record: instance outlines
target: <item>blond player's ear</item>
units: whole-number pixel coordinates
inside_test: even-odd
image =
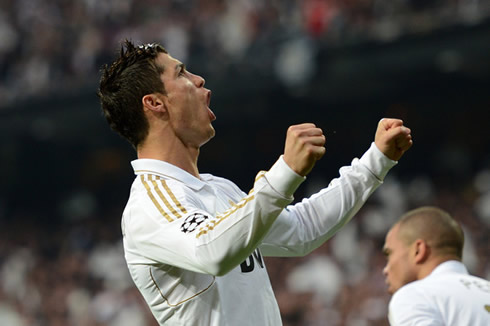
[[[421,264],[425,262],[428,258],[430,254],[430,249],[426,242],[422,239],[418,239],[414,242],[413,253],[413,257],[416,264]]]

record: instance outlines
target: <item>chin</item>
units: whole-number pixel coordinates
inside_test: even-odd
[[[211,124],[210,127],[208,131],[208,138],[207,142],[208,141],[214,137],[216,133],[214,128]]]
[[[394,286],[390,286],[388,290],[388,292],[392,295],[396,293],[403,285],[395,287]]]
[[[215,135],[215,130],[213,129],[212,128],[208,135],[206,139],[206,140],[203,141],[200,146],[203,146],[204,145],[212,139]]]

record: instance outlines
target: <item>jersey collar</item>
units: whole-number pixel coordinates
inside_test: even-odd
[[[435,268],[430,275],[435,275],[447,273],[469,274],[467,269],[463,263],[455,260],[451,260],[442,263]]]
[[[193,189],[198,190],[205,186],[205,181],[212,177],[207,174],[200,175],[200,180],[184,170],[176,166],[164,161],[152,159],[137,159],[137,160],[130,161],[136,175],[149,174],[157,175],[176,180],[181,182]]]

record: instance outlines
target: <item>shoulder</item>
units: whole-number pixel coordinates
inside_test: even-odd
[[[238,188],[238,187],[235,183],[230,180],[226,178],[214,175],[207,173],[203,174],[201,174],[201,178],[214,184]]]
[[[425,321],[429,320],[433,321],[437,321],[441,320],[440,312],[431,296],[431,293],[426,291],[425,282],[419,281],[415,281],[400,288],[393,296],[389,304],[389,316],[390,320],[393,325],[412,325],[409,323],[416,320]],[[432,325],[440,325],[435,323]]]
[[[424,284],[420,281],[415,281],[407,284],[400,288],[398,291],[394,293],[390,302],[390,306],[395,306],[409,304],[414,301],[419,301],[424,298],[426,293],[423,290]]]
[[[172,200],[177,197],[184,199],[184,197],[188,197],[193,193],[192,188],[180,181],[162,176],[150,174],[137,175],[133,185],[131,195],[135,195],[136,198],[143,200],[151,200],[156,199],[164,201],[168,200]]]
[[[143,174],[137,176],[131,190],[130,196],[127,207],[127,211],[132,215],[137,215],[139,220],[148,219],[154,219],[160,223],[172,222],[181,218],[188,214],[192,207],[200,206],[199,199],[194,195],[194,191],[183,183],[178,180],[157,175],[149,174]]]
[[[388,311],[388,316],[391,325],[403,326],[414,325],[420,323],[424,325],[429,321],[435,326],[443,325],[441,323],[443,319],[437,307],[421,293],[417,287],[409,287],[405,286],[396,292],[391,299]]]
[[[437,296],[438,294],[443,292],[443,288],[447,286],[447,281],[440,275],[430,275],[425,278],[420,280],[414,281],[405,285],[398,290],[393,296],[391,301],[395,304],[410,304],[410,302],[424,302],[422,301],[432,302],[434,296]]]
[[[430,321],[430,325],[444,325],[444,321],[447,321],[447,312],[450,307],[461,306],[461,297],[465,297],[461,292],[463,285],[460,280],[468,275],[457,273],[433,273],[424,279],[415,281],[407,284],[398,290],[392,297],[389,304],[389,317],[392,325],[412,325],[416,320],[422,324]]]
[[[203,179],[214,187],[219,189],[229,194],[230,195],[236,194],[242,197],[246,194],[235,184],[235,183],[230,180],[223,177],[216,176],[209,174],[200,174]]]

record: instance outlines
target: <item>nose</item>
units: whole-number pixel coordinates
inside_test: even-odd
[[[196,87],[200,88],[203,87],[204,87],[205,83],[205,79],[202,77],[198,75],[193,74],[194,84],[195,82]]]
[[[388,273],[388,266],[386,263],[385,267],[384,267],[382,272],[385,277],[387,277]]]

